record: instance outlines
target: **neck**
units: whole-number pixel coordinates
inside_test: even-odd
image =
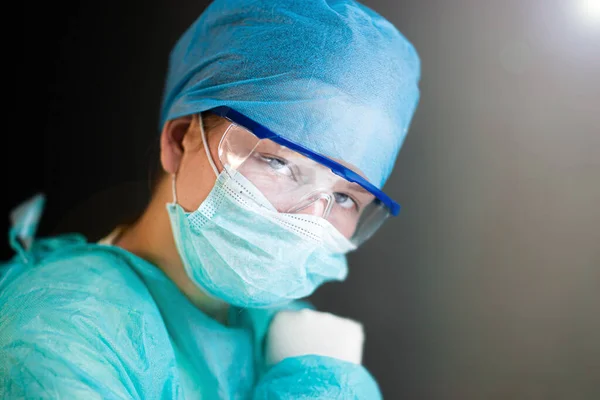
[[[114,244],[146,260],[160,268],[176,285],[194,305],[208,315],[222,323],[226,323],[228,304],[210,297],[200,289],[189,279],[177,250],[173,236],[170,222],[166,208],[166,204],[172,200],[166,193],[171,193],[170,179],[163,179],[155,195],[141,217],[134,223],[126,228]]]

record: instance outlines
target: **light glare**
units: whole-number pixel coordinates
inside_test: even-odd
[[[591,23],[600,24],[600,0],[579,0],[579,11],[583,19]]]

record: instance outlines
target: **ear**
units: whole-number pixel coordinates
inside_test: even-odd
[[[184,116],[166,122],[163,128],[160,141],[161,153],[161,163],[164,170],[170,174],[175,174],[178,170],[184,152],[183,145],[183,141],[192,123],[192,116]]]

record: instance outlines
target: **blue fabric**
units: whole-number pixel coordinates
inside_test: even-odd
[[[373,185],[381,188],[389,176],[406,135],[419,98],[420,61],[415,49],[393,25],[375,12],[361,4],[348,0],[215,0],[183,35],[172,50],[162,108],[160,127],[168,120],[222,106],[228,106],[255,120],[285,138],[318,153],[350,164],[362,171]]]
[[[372,393],[375,383],[364,367],[318,356],[309,356],[307,361],[283,361],[267,370],[262,361],[262,343],[269,323],[276,310],[231,309],[229,325],[221,325],[198,310],[157,267],[117,247],[87,243],[79,234],[34,241],[27,255],[27,262],[18,256],[0,266],[0,398],[105,399],[247,399],[295,398],[298,393],[321,393],[326,398],[347,398],[346,393]],[[307,307],[301,303],[292,303],[291,308]]]

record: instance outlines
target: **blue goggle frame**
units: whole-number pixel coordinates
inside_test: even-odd
[[[273,132],[266,127],[231,108],[226,106],[220,106],[209,110],[208,111],[225,118],[248,129],[260,139],[268,139],[297,152],[323,165],[328,168],[335,174],[347,180],[347,181],[356,183],[372,194],[386,206],[390,211],[390,215],[397,216],[400,210],[401,206],[388,196],[361,176],[350,169],[331,159],[310,150],[286,139]]]

